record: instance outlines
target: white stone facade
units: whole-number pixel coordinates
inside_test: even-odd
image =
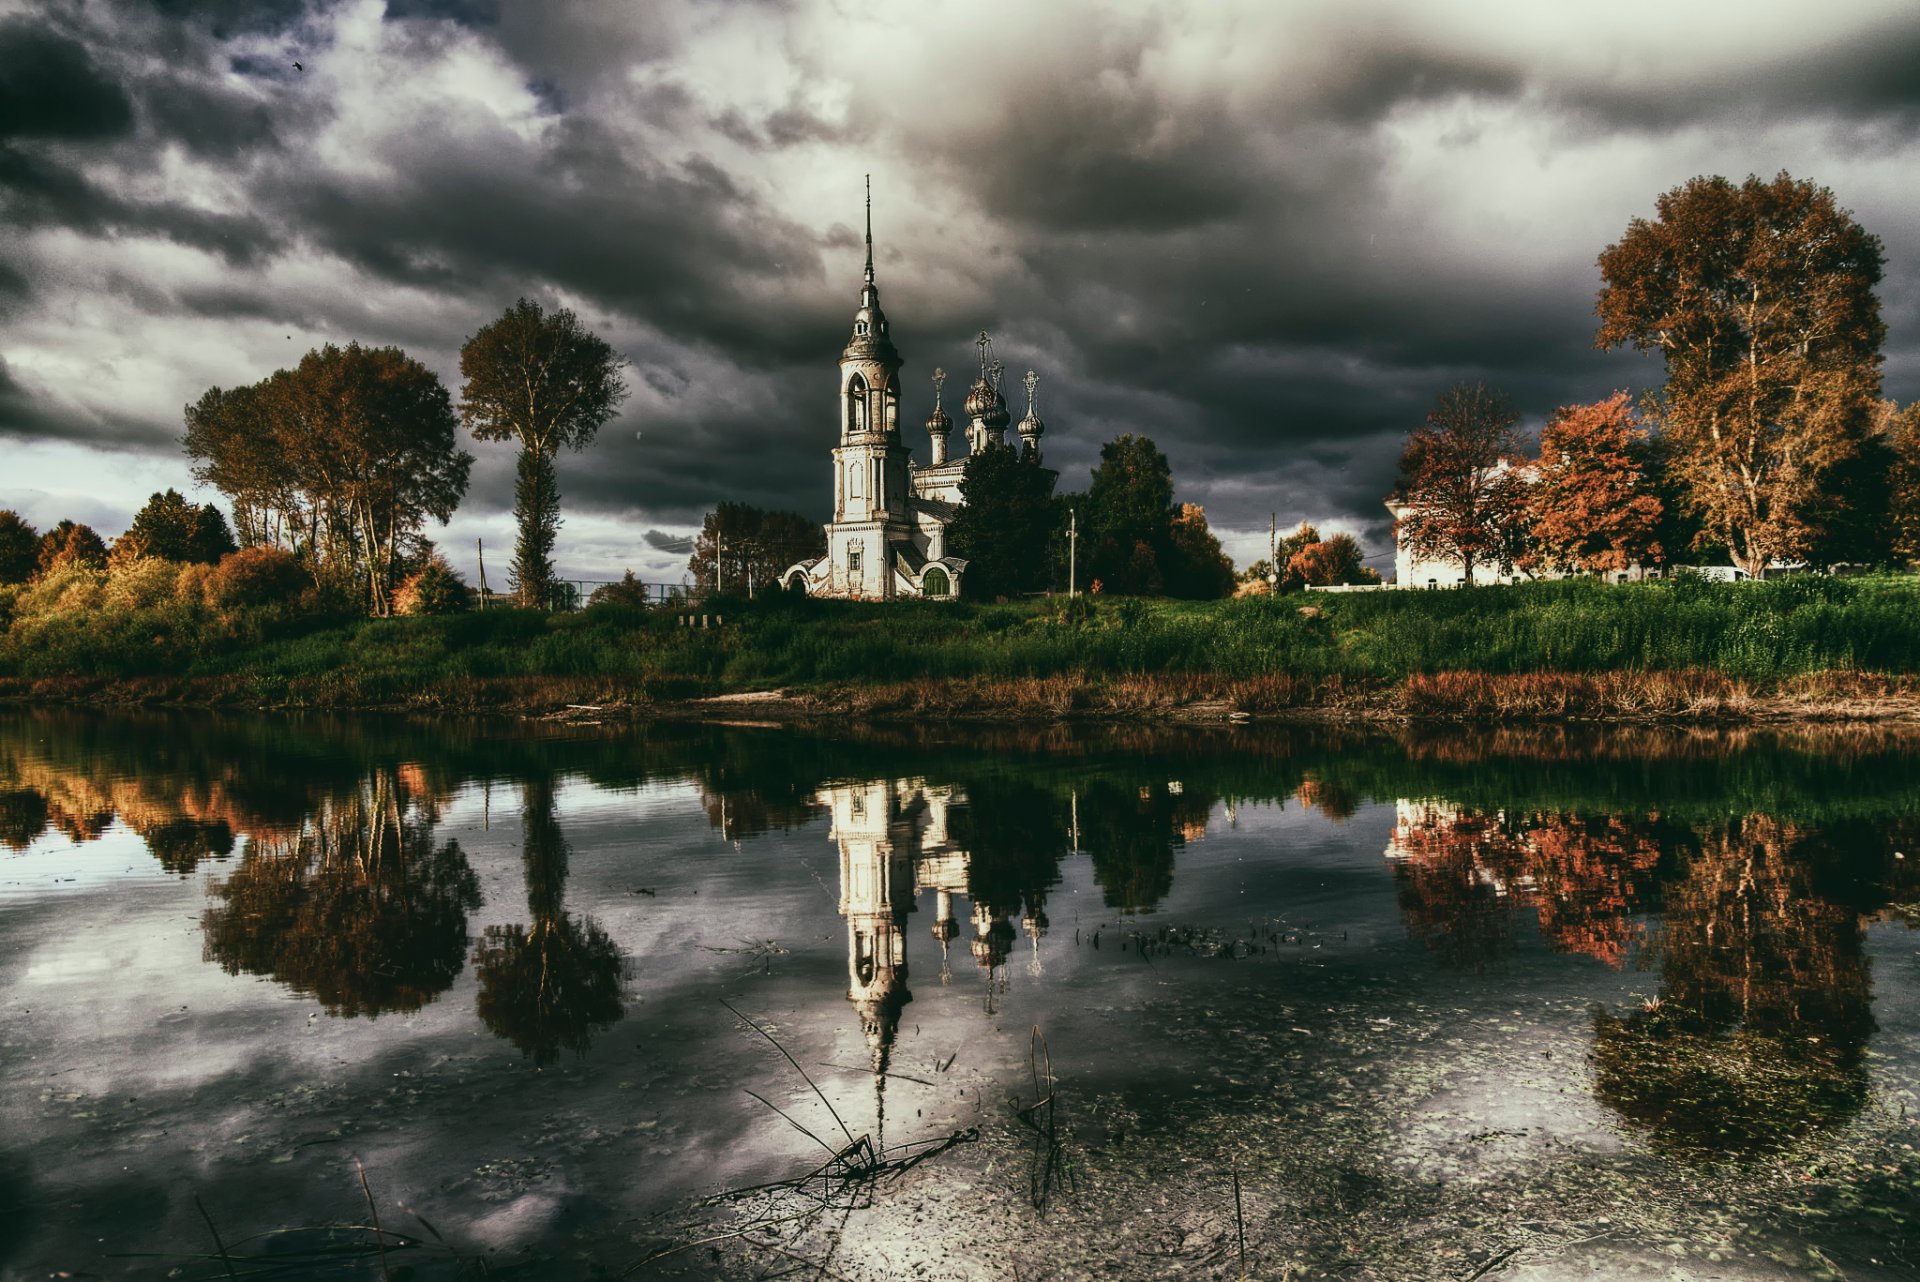
[[[961,501],[960,484],[967,456],[947,457],[951,420],[937,402],[942,373],[936,372],[936,406],[926,425],[930,438],[931,463],[916,466],[901,436],[899,420],[901,357],[891,342],[875,284],[869,226],[865,278],[849,341],[840,358],[840,441],[833,451],[834,483],[833,517],[825,527],[827,550],[824,557],[791,565],[780,577],[784,588],[814,596],[857,600],[954,599],[961,591],[967,561],[949,554],[945,531]],[[981,336],[981,372],[966,401],[970,451],[1002,447],[1009,418],[998,389],[999,365],[990,361],[990,342]],[[1023,455],[1037,465],[1043,426],[1031,406],[1019,426]],[[1035,376],[1028,374],[1030,399]]]

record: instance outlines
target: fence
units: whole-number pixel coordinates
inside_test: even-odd
[[[550,611],[561,612],[579,610],[588,604],[597,588],[625,584],[623,580],[566,579],[556,581],[546,606]],[[695,598],[697,588],[687,583],[652,583],[642,582],[637,584],[641,593],[641,604],[653,606],[683,603]],[[481,595],[481,608],[513,608],[521,604],[517,593],[488,591]]]

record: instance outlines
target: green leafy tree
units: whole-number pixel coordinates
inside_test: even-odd
[[[1089,574],[1109,592],[1157,594],[1166,586],[1162,559],[1170,549],[1174,486],[1168,459],[1148,437],[1125,434],[1102,446],[1101,462],[1094,470],[1085,505],[1083,524]]]
[[[173,562],[211,564],[238,548],[224,516],[214,504],[194,505],[172,488],[152,495],[113,548],[117,556],[134,555],[155,557]]]
[[[578,919],[563,908],[570,851],[555,815],[552,779],[536,777],[525,782],[523,859],[530,924],[488,926],[475,947],[474,961],[479,981],[478,1012],[486,1025],[541,1066],[553,1062],[563,1049],[584,1055],[596,1034],[622,1017],[621,954],[609,935],[591,919]]]
[[[0,584],[25,582],[32,577],[37,567],[41,535],[14,510],[0,510]]]
[[[1472,585],[1474,566],[1490,564],[1508,570],[1518,557],[1516,534],[1521,527],[1523,487],[1509,465],[1518,455],[1517,416],[1503,394],[1482,384],[1458,384],[1443,391],[1424,423],[1411,434],[1403,450],[1395,495],[1400,506],[1397,529],[1400,540],[1421,558],[1460,561],[1465,583]]]
[[[1011,446],[978,450],[967,458],[960,485],[961,503],[946,531],[949,554],[967,561],[964,584],[968,596],[987,599],[1046,590],[1051,581],[1051,559],[1046,552],[1064,518],[1052,495],[1057,475],[1024,458]]]
[[[695,584],[745,595],[751,582],[756,592],[776,587],[781,573],[796,562],[825,554],[825,536],[821,526],[796,513],[784,511],[769,512],[745,503],[723,502],[707,514],[687,566]],[[720,559],[716,578],[716,556]]]
[[[1655,220],[1633,219],[1622,239],[1600,254],[1599,347],[1626,344],[1663,354],[1667,370],[1662,431],[1687,503],[1702,520],[1705,538],[1728,547],[1736,565],[1757,578],[1770,562],[1814,556],[1824,528],[1837,520],[1832,497],[1867,440],[1885,330],[1874,289],[1882,274],[1882,245],[1840,208],[1829,190],[1782,173],[1770,181],[1751,176],[1739,187],[1719,176],[1695,178],[1657,198]]]
[[[517,543],[511,579],[524,605],[548,602],[554,585],[552,550],[560,519],[555,457],[559,450],[585,447],[629,393],[619,373],[625,362],[602,340],[585,328],[571,310],[544,311],[538,304],[522,297],[499,318],[471,336],[461,350],[462,391],[459,410],[473,436],[482,440],[517,440],[521,448],[516,480]]]
[[[1169,524],[1169,555],[1166,560],[1166,589],[1170,596],[1188,599],[1214,599],[1231,594],[1235,581],[1232,563],[1209,528],[1203,508],[1197,503],[1184,503]]]

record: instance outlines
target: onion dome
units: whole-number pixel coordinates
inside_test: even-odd
[[[1020,419],[1020,437],[1030,444],[1040,440],[1046,430],[1046,426],[1034,406],[1033,393],[1041,384],[1041,377],[1032,370],[1027,370],[1027,416]]]
[[[970,391],[964,406],[967,416],[993,430],[1002,430],[1009,424],[1010,416],[1000,394],[983,374]]]
[[[925,424],[927,432],[936,436],[944,436],[951,430],[952,420],[942,407],[940,401],[941,391],[946,375],[944,368],[936,368],[932,378],[935,388],[935,405]]]

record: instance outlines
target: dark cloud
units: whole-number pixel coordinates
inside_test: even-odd
[[[161,17],[203,30],[222,40],[241,35],[281,33],[294,27],[307,15],[307,0],[146,0],[147,6]]]
[[[20,18],[0,23],[0,139],[33,137],[69,140],[99,140],[123,135],[132,128],[132,103],[123,88],[102,72],[87,49],[75,39]]]
[[[271,109],[264,103],[224,88],[177,79],[156,81],[142,89],[142,104],[154,134],[175,141],[202,157],[237,159],[249,152],[271,147],[277,139]]]
[[[669,535],[657,529],[648,529],[643,533],[642,538],[646,545],[656,550],[682,556],[691,554],[696,541],[690,537]]]
[[[1810,30],[1805,44],[1777,57],[1757,59],[1733,75],[1677,76],[1655,84],[1631,78],[1569,82],[1550,91],[1553,103],[1586,116],[1600,128],[1663,131],[1714,120],[1762,122],[1795,116],[1868,122],[1891,121],[1908,134],[1920,125],[1920,10],[1858,30]]]
[[[390,21],[412,19],[447,20],[470,26],[489,26],[499,23],[501,16],[501,0],[388,0],[384,16]]]
[[[1243,540],[1306,516],[1385,538],[1384,494],[1404,436],[1448,383],[1480,379],[1504,388],[1534,425],[1560,404],[1655,381],[1658,361],[1592,349],[1596,252],[1708,161],[1735,174],[1788,168],[1826,183],[1888,242],[1889,392],[1920,396],[1918,217],[1894,173],[1916,148],[1920,17],[1831,23],[1829,35],[1664,58],[1626,25],[1585,58],[1423,8],[1296,20],[1293,8],[1219,18],[1209,9],[1117,9],[1001,45],[900,41],[899,27],[832,6],[537,5],[490,0],[389,0],[381,26],[346,5],[236,2],[80,9],[56,22],[0,25],[0,67],[13,39],[51,52],[72,74],[0,137],[0,346],[22,333],[55,350],[72,279],[114,299],[127,330],[88,339],[103,353],[178,324],[235,353],[229,382],[260,377],[323,340],[401,344],[456,382],[459,343],[520,294],[570,305],[629,357],[634,399],[587,452],[561,459],[563,503],[654,559],[722,498],[826,516],[835,370],[860,285],[860,174],[876,174],[880,285],[906,367],[907,443],[921,458],[935,364],[967,380],[977,330],[992,329],[1010,371],[1042,372],[1047,455],[1065,490],[1083,489],[1102,442],[1124,431],[1151,435],[1173,459],[1181,494]],[[0,433],[171,449],[183,388],[154,388],[146,417],[47,395],[26,346],[0,389]],[[463,519],[511,507],[512,450],[483,446]]]

